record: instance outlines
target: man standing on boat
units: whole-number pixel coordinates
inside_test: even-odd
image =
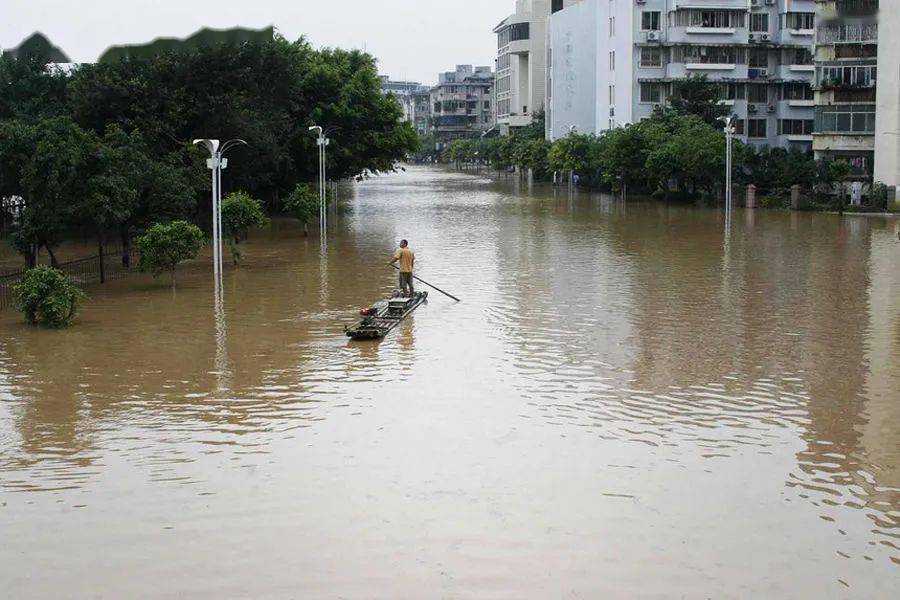
[[[413,278],[413,270],[415,259],[415,254],[408,248],[408,241],[404,239],[400,243],[400,248],[394,255],[390,263],[392,265],[399,262],[399,284],[401,291],[411,297],[414,293]]]

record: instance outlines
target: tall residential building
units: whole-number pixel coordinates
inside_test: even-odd
[[[486,66],[474,68],[470,65],[457,65],[456,70],[439,74],[439,83],[431,89],[430,96],[432,112],[432,132],[435,136],[437,144],[441,147],[453,139],[480,134],[494,126],[494,74],[491,68]]]
[[[403,111],[403,120],[408,121],[415,127],[418,132],[424,135],[428,132],[430,117],[430,88],[418,82],[402,81],[394,81],[384,74],[380,76],[382,93],[386,95],[393,95],[400,105]]]
[[[851,178],[867,182],[873,177],[875,148],[878,56],[878,0],[817,0],[818,25],[816,31],[816,115],[814,147],[817,158],[840,158],[849,162],[852,169]],[[887,71],[893,71],[896,85],[896,61]]]
[[[882,31],[894,32],[894,35],[880,35],[878,43],[878,79],[876,91],[876,123],[874,180],[884,183],[892,188],[894,197],[900,200],[900,141],[900,34],[900,10],[882,10],[879,16]]]
[[[736,116],[737,136],[749,144],[811,149],[813,140],[814,100],[812,85],[815,73],[812,51],[814,38],[815,0],[586,0],[554,13],[549,21],[550,57],[547,122],[548,135],[554,140],[574,130],[584,133],[598,133],[648,117],[674,92],[674,82],[692,75],[705,75],[720,85],[723,99]]]
[[[531,123],[533,113],[545,107],[547,52],[547,25],[551,14],[581,0],[516,0],[516,12],[499,23],[494,29],[498,42],[496,65],[497,122],[502,134],[507,134],[510,128],[526,126]]]

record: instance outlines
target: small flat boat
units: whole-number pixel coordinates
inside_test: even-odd
[[[379,302],[370,308],[361,310],[362,320],[350,326],[345,326],[345,334],[355,340],[368,340],[384,338],[387,334],[422,304],[427,301],[428,291],[415,292],[412,296],[403,296],[396,294],[391,298]]]

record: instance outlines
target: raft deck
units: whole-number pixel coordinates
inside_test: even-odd
[[[428,291],[416,292],[412,297],[396,296],[377,303],[372,308],[373,314],[366,316],[360,321],[351,326],[345,327],[345,332],[348,337],[357,340],[381,339],[428,299]]]

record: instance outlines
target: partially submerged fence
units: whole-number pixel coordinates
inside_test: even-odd
[[[94,256],[66,262],[59,264],[58,268],[74,280],[76,284],[82,287],[89,284],[119,279],[138,268],[139,262],[139,252],[134,244],[129,251],[129,266],[124,266],[122,259],[123,252],[121,248],[114,248],[104,249],[102,262],[100,254]],[[22,270],[16,272],[0,275],[0,310],[10,307],[14,304],[14,287],[22,281],[26,271]]]

